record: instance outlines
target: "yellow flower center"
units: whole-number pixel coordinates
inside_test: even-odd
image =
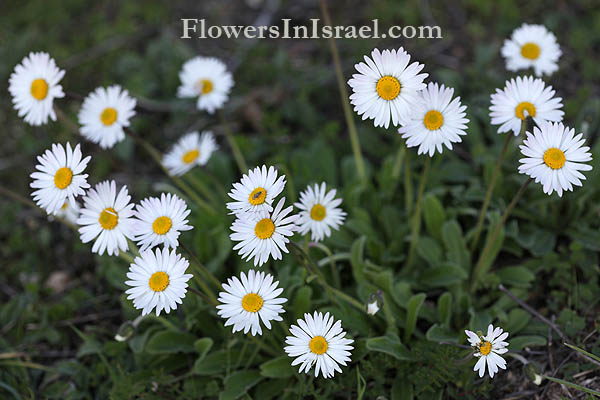
[[[171,229],[172,225],[172,221],[169,217],[165,216],[161,216],[156,219],[152,224],[152,228],[155,233],[159,235],[163,235],[167,233]]]
[[[103,229],[108,230],[112,230],[117,226],[118,220],[118,214],[113,207],[106,208],[100,213],[99,222]]]
[[[72,180],[73,174],[70,168],[66,167],[62,167],[57,170],[54,177],[54,182],[56,187],[60,189],[64,189],[71,184]]]
[[[152,274],[149,280],[149,286],[153,291],[158,292],[162,292],[168,287],[169,283],[169,275],[162,271],[160,271]]]
[[[214,87],[212,81],[205,79],[201,79],[196,82],[196,89],[202,94],[208,94],[212,92]]]
[[[311,218],[314,220],[318,221],[322,221],[326,216],[326,208],[320,204],[315,204],[312,208],[310,214]]]
[[[515,109],[515,113],[516,117],[522,120],[525,120],[527,116],[531,116],[532,118],[536,116],[536,108],[532,103],[525,101],[523,101],[517,105]],[[527,111],[527,115],[526,116],[525,111]]]
[[[109,126],[113,124],[117,119],[118,114],[116,109],[111,107],[108,107],[103,110],[100,116],[101,121],[105,126]]]
[[[536,60],[539,56],[541,51],[539,46],[537,44],[530,42],[524,44],[521,48],[521,55],[525,58],[532,60]]]
[[[254,313],[259,311],[263,305],[263,300],[258,294],[254,293],[248,293],[243,297],[242,302],[242,306],[246,311]]]
[[[199,154],[199,150],[195,149],[194,149],[185,153],[182,157],[182,161],[187,164],[189,164],[193,162],[198,158]]]
[[[557,148],[550,148],[544,152],[543,159],[547,166],[553,169],[560,169],[565,165],[566,159],[563,151]]]
[[[266,239],[270,238],[273,234],[275,230],[275,226],[272,220],[268,218],[264,218],[257,223],[255,227],[255,232],[256,236],[260,239]]]
[[[444,119],[442,113],[436,110],[431,110],[426,113],[423,121],[425,126],[428,130],[433,131],[437,130],[443,125]]]
[[[492,348],[492,346],[491,342],[486,341],[482,341],[482,342],[479,346],[479,351],[483,356],[487,355],[491,352]]]
[[[395,99],[399,94],[401,90],[401,86],[400,81],[396,78],[392,76],[382,76],[378,81],[376,85],[376,90],[379,96],[384,99],[389,101]]]
[[[323,354],[327,351],[328,347],[328,344],[324,337],[320,336],[314,336],[309,343],[309,347],[311,351],[315,354],[319,355]]]
[[[33,81],[30,88],[31,95],[37,100],[40,101],[46,98],[48,91],[48,85],[46,81],[44,79],[38,78]]]
[[[257,187],[259,188],[254,189],[249,196],[248,201],[253,205],[259,205],[264,203],[266,198],[267,193],[265,189],[261,187]]]

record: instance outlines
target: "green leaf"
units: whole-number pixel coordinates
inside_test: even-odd
[[[294,375],[295,371],[290,362],[290,357],[286,356],[283,356],[270,360],[260,365],[260,372],[262,376],[270,378],[286,378]]]
[[[594,360],[600,362],[600,357],[596,355],[578,347],[568,343],[564,343],[565,345],[566,346]]]
[[[236,371],[228,377],[224,383],[225,388],[223,392],[220,393],[219,400],[234,400],[244,395],[250,389],[263,379],[259,372],[254,370]]]
[[[436,267],[425,269],[418,279],[424,285],[431,287],[447,287],[462,282],[468,278],[467,272],[461,267],[456,264],[448,262]]]
[[[424,218],[427,230],[431,236],[439,241],[442,237],[441,228],[446,218],[445,212],[441,203],[434,195],[429,194],[423,198],[423,206]]]
[[[404,361],[408,361],[412,360],[410,352],[400,341],[396,335],[388,334],[389,335],[372,338],[367,339],[366,344],[367,349],[374,351],[385,353],[399,360]]]
[[[437,265],[441,262],[442,258],[442,250],[436,241],[430,238],[425,236],[426,237],[421,237],[417,243],[416,248],[417,254],[425,260],[432,267]]]
[[[497,271],[496,274],[499,278],[502,283],[506,285],[510,285],[515,287],[526,288],[530,287],[530,282],[534,280],[535,276],[533,273],[524,267],[520,266],[513,266],[511,267],[505,267]]]
[[[194,365],[193,370],[194,374],[210,376],[221,373],[226,370],[228,365],[230,365],[236,361],[240,355],[240,351],[236,350],[230,350],[228,355],[228,350],[218,350],[206,356],[202,359],[198,359]]]
[[[407,342],[412,335],[416,326],[419,311],[426,297],[425,293],[420,293],[412,296],[409,301],[407,305],[407,314],[405,328],[404,341]]]
[[[509,340],[509,347],[508,345],[509,350],[521,350],[526,347],[541,346],[546,346],[547,342],[546,338],[541,336],[537,336],[531,335],[533,336],[520,336]]]
[[[194,342],[194,347],[196,351],[199,355],[197,362],[203,359],[208,353],[212,347],[213,345],[213,341],[212,339],[207,337],[208,338],[203,338],[199,339]]]
[[[508,321],[504,327],[505,331],[510,332],[511,336],[517,333],[525,327],[529,322],[531,318],[529,313],[519,308],[514,308],[516,309],[511,310],[508,316]]]
[[[466,242],[465,242],[462,230],[460,226],[456,220],[452,220],[445,223],[444,224],[441,231],[444,244],[447,250],[447,255],[449,260],[452,261],[464,269],[464,271],[470,271],[471,265],[471,256],[467,248]]]
[[[165,354],[181,352],[195,352],[194,342],[197,340],[195,336],[187,333],[171,331],[160,331],[152,336],[146,345],[146,351],[151,354]]]
[[[437,324],[433,324],[426,333],[426,338],[431,341],[436,342],[451,342],[458,343],[460,338],[455,332],[446,327]]]
[[[391,400],[414,400],[414,393],[413,384],[405,378],[397,376],[394,381],[392,386],[391,395]]]
[[[293,309],[295,318],[297,319],[302,317],[304,313],[310,312],[310,303],[313,291],[310,286],[306,285],[299,288],[296,292],[293,303]]]
[[[364,272],[364,248],[367,238],[365,235],[355,240],[351,248],[351,264],[354,277],[357,282],[363,281],[365,279]]]
[[[449,326],[451,320],[452,310],[452,302],[453,298],[451,292],[445,292],[439,297],[437,306],[439,319],[442,324],[447,327]]]

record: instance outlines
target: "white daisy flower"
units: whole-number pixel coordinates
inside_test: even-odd
[[[133,229],[136,222],[133,209],[134,204],[128,204],[131,198],[128,194],[127,186],[123,186],[117,196],[115,180],[100,182],[93,188],[89,190],[84,198],[84,205],[77,223],[81,226],[79,230],[82,242],[86,244],[97,237],[91,251],[100,255],[106,250],[109,255],[119,255],[119,250],[128,251],[128,239],[134,239]]]
[[[542,25],[533,25],[525,23],[514,31],[510,39],[506,39],[501,51],[502,55],[505,59],[507,69],[511,71],[516,71],[522,69],[534,68],[535,73],[538,77],[544,74],[551,74],[558,69],[558,60],[562,53],[553,33],[549,31]]]
[[[258,167],[252,170],[249,170],[248,175],[244,174],[240,182],[233,183],[233,189],[227,194],[235,201],[227,203],[226,207],[234,213],[272,211],[272,203],[277,196],[282,192],[286,183],[285,174],[277,177],[278,173],[276,169],[271,166],[267,171],[267,167],[263,164],[262,168]]]
[[[398,131],[406,141],[407,147],[419,146],[417,154],[428,154],[431,158],[436,151],[442,153],[444,145],[452,151],[452,143],[458,143],[462,141],[461,135],[466,135],[465,130],[469,121],[465,116],[466,106],[462,105],[459,97],[452,99],[455,89],[433,83],[429,83],[426,89],[419,93],[421,101],[414,104],[410,116]]]
[[[336,230],[342,225],[347,214],[338,206],[342,203],[342,199],[335,199],[336,191],[334,188],[327,193],[325,181],[320,186],[316,184],[308,187],[305,191],[300,194],[300,201],[293,205],[300,210],[297,224],[299,227],[298,232],[303,235],[310,231],[312,241],[321,241],[326,237],[330,237],[332,228]]]
[[[364,56],[365,61],[354,65],[359,74],[354,74],[348,82],[354,93],[349,97],[354,107],[354,111],[361,115],[363,120],[372,118],[376,127],[381,126],[388,128],[391,118],[393,126],[399,125],[411,111],[414,103],[418,101],[418,92],[426,87],[423,81],[428,75],[427,73],[418,74],[425,66],[416,62],[409,65],[411,57],[401,46],[398,50],[385,50],[381,52],[377,49],[372,50],[371,57]]]
[[[125,284],[133,287],[124,292],[129,295],[126,299],[132,299],[135,309],[142,309],[142,315],[149,314],[154,308],[157,317],[163,309],[168,314],[171,310],[175,310],[185,296],[188,286],[187,281],[194,276],[185,272],[190,263],[173,250],[156,248],[155,251],[149,249],[141,252],[139,257],[135,257],[134,261],[130,266],[129,270]]]
[[[242,281],[236,277],[229,278],[227,284],[223,284],[224,292],[220,292],[218,300],[221,304],[216,306],[218,310],[218,315],[227,319],[225,326],[233,325],[233,333],[243,330],[245,335],[249,330],[253,336],[257,334],[262,335],[262,330],[260,324],[261,319],[267,329],[271,329],[271,321],[282,321],[280,314],[285,312],[282,305],[288,299],[278,297],[284,289],[278,287],[278,281],[273,282],[274,279],[272,275],[250,270],[247,276],[243,271],[240,276]]]
[[[76,200],[72,205],[69,201],[65,201],[62,207],[57,211],[55,215],[71,223],[76,224],[80,214],[80,205]]]
[[[509,334],[498,327],[494,328],[490,323],[486,337],[465,329],[470,344],[478,351],[473,355],[479,358],[474,367],[474,371],[478,371],[480,378],[485,374],[486,364],[490,378],[493,378],[494,374],[500,369],[506,369],[506,361],[499,355],[506,353],[508,344],[505,340]]]
[[[53,106],[53,99],[65,97],[62,87],[59,83],[66,72],[58,68],[55,62],[48,53],[42,52],[35,53],[31,52],[16,67],[9,80],[9,91],[12,96],[12,100],[14,107],[18,112],[19,117],[23,117],[26,123],[36,126],[48,123],[48,117],[55,122],[56,116]]]
[[[295,358],[291,365],[294,366],[300,364],[299,372],[309,372],[316,363],[315,378],[321,373],[324,378],[333,377],[335,372],[342,372],[338,364],[346,366],[350,359],[353,340],[345,338],[346,334],[342,329],[340,320],[334,322],[334,318],[327,313],[323,316],[321,312],[316,312],[312,315],[304,313],[304,320],[300,319],[297,320],[298,325],[292,325],[289,332],[294,336],[286,336],[287,345],[284,349],[289,356]]]
[[[213,134],[209,131],[203,132],[201,135],[196,131],[183,135],[173,147],[171,151],[166,154],[163,158],[163,164],[168,170],[171,175],[175,176],[179,176],[184,174],[197,165],[202,166],[207,163],[211,155],[218,147]]]
[[[268,212],[264,211],[253,213],[239,214],[237,218],[232,224],[231,229],[233,233],[229,235],[232,241],[240,242],[233,247],[233,250],[239,250],[238,254],[246,261],[254,257],[254,266],[261,266],[271,257],[276,260],[282,259],[282,255],[281,251],[288,253],[286,245],[289,241],[288,237],[293,235],[296,228],[295,222],[298,217],[297,215],[286,216],[293,211],[293,206],[282,209],[286,198],[281,198],[272,214]]]
[[[561,109],[563,105],[561,97],[553,97],[555,92],[551,86],[546,86],[542,80],[529,77],[518,77],[507,82],[503,90],[496,89],[496,93],[491,95],[490,115],[492,124],[499,125],[498,133],[513,131],[514,135],[518,136],[520,132],[522,121],[529,116],[534,120],[537,125],[544,121],[559,122],[562,120],[564,113]]]
[[[82,174],[91,158],[92,157],[88,156],[82,159],[82,155],[79,143],[73,150],[68,142],[65,149],[61,144],[52,144],[51,150],[47,149],[43,155],[37,157],[38,163],[35,168],[38,170],[29,176],[34,179],[30,184],[30,188],[38,189],[31,194],[37,205],[44,209],[50,214],[55,215],[64,204],[67,199],[74,206],[76,196],[85,194],[85,190],[91,186],[87,183],[88,174]]]
[[[575,130],[566,127],[561,123],[554,123],[542,122],[539,127],[534,127],[533,134],[526,132],[527,137],[520,146],[521,151],[525,158],[520,159],[519,172],[527,175],[534,179],[536,183],[541,182],[543,186],[543,191],[549,195],[555,190],[560,197],[564,191],[573,191],[573,185],[582,186],[582,180],[587,179],[580,171],[591,171],[592,166],[584,163],[592,160],[589,146],[584,146],[585,140],[582,133],[575,135]]]
[[[81,124],[80,132],[84,137],[93,142],[98,144],[103,148],[110,148],[125,139],[125,133],[122,127],[128,127],[130,124],[129,120],[135,115],[136,100],[129,96],[128,91],[123,89],[118,85],[114,85],[107,88],[99,87],[87,96],[84,101],[78,115],[79,124]]]
[[[198,56],[184,63],[182,70],[179,74],[181,85],[178,89],[178,97],[183,98],[198,97],[197,104],[197,108],[212,113],[217,109],[221,108],[228,98],[231,89],[234,83],[231,73],[228,72],[225,64],[216,58],[210,57],[202,57]]]
[[[178,238],[182,231],[192,230],[192,226],[188,225],[187,217],[191,212],[187,207],[186,202],[175,195],[162,193],[160,198],[148,198],[141,201],[136,207],[135,215],[138,220],[135,230],[136,232],[136,240],[143,250],[162,244],[167,248],[171,247],[175,248],[179,245]]]

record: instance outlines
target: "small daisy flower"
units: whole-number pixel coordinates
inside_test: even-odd
[[[128,91],[123,89],[118,85],[114,85],[107,88],[99,87],[87,96],[84,101],[78,115],[79,124],[81,124],[80,132],[84,137],[93,142],[98,144],[103,148],[110,148],[125,138],[123,127],[128,127],[130,124],[129,120],[135,115],[136,100],[129,96]]]
[[[465,129],[469,120],[465,118],[466,106],[462,105],[459,97],[452,99],[454,92],[454,88],[446,88],[443,84],[429,83],[426,89],[420,92],[420,102],[414,104],[411,115],[398,131],[406,141],[407,147],[419,146],[417,154],[428,154],[431,158],[436,151],[442,153],[444,145],[452,151],[452,143],[462,142],[461,135],[466,135]]]
[[[14,107],[18,112],[19,117],[24,117],[25,122],[31,125],[37,126],[48,123],[48,117],[55,122],[56,116],[53,106],[53,99],[65,97],[62,87],[59,83],[66,72],[58,68],[54,60],[50,57],[48,53],[42,52],[36,53],[32,52],[16,66],[9,80],[9,91],[11,94]]]
[[[474,367],[474,371],[478,371],[480,378],[485,374],[486,364],[490,378],[493,378],[494,374],[500,369],[506,369],[506,361],[499,355],[506,353],[508,344],[505,340],[509,334],[498,327],[494,328],[490,323],[486,336],[467,330],[465,332],[471,345],[477,352],[473,355],[479,358]]]
[[[79,230],[82,242],[87,243],[96,238],[95,242],[92,248],[92,252],[101,255],[106,251],[110,255],[119,255],[119,250],[128,251],[128,239],[134,239],[133,229],[136,222],[133,216],[133,210],[134,204],[128,204],[131,198],[128,194],[127,186],[123,186],[117,196],[115,180],[98,183],[94,188],[89,190],[84,198],[84,205],[77,223],[81,226]]]
[[[57,211],[55,215],[71,223],[76,224],[80,214],[80,204],[76,201],[71,205],[70,201],[65,201],[62,207]]]
[[[543,186],[543,191],[549,195],[555,190],[561,198],[563,191],[572,191],[574,186],[583,186],[581,181],[587,178],[579,171],[588,171],[592,169],[591,165],[584,163],[592,160],[589,146],[584,146],[585,140],[582,133],[575,135],[575,130],[566,127],[561,123],[554,123],[542,122],[539,127],[534,127],[533,134],[526,132],[527,137],[520,146],[521,151],[525,158],[520,159],[519,172],[527,175],[534,179],[536,183],[541,182]]]
[[[299,372],[309,372],[313,365],[316,365],[314,377],[318,377],[320,371],[324,378],[334,377],[335,371],[342,373],[339,363],[345,367],[350,360],[353,340],[345,338],[346,332],[342,329],[340,320],[334,322],[334,318],[327,313],[323,316],[321,312],[316,312],[312,315],[304,313],[304,320],[298,318],[297,325],[291,325],[290,332],[293,336],[286,336],[287,345],[284,349],[288,356],[295,358],[291,365],[294,366],[300,364]]]
[[[280,314],[285,312],[282,305],[288,299],[278,297],[284,289],[278,287],[278,281],[273,282],[274,279],[272,275],[250,270],[247,276],[243,271],[240,276],[241,280],[236,277],[229,278],[227,284],[223,284],[224,293],[220,291],[218,301],[223,304],[217,305],[219,316],[227,319],[225,326],[233,325],[233,333],[243,330],[245,335],[249,330],[254,337],[257,333],[262,336],[262,330],[260,324],[261,319],[267,329],[271,329],[271,321],[282,321]]]
[[[562,53],[556,39],[555,35],[549,31],[542,25],[533,25],[525,23],[514,31],[510,39],[506,39],[501,51],[502,55],[505,59],[507,69],[511,71],[516,71],[522,69],[534,68],[535,74],[538,77],[544,74],[551,74],[558,69],[558,60]]]
[[[53,144],[51,150],[47,149],[43,155],[37,157],[38,163],[35,168],[38,170],[29,176],[34,179],[31,183],[29,187],[36,189],[32,194],[32,196],[37,205],[46,210],[48,214],[56,215],[67,199],[74,206],[76,196],[85,195],[85,190],[91,186],[87,183],[88,174],[82,174],[91,158],[92,157],[88,156],[82,159],[82,155],[79,143],[73,150],[68,142],[64,148],[61,144]]]
[[[198,97],[197,106],[198,110],[205,110],[212,114],[217,109],[221,108],[229,96],[229,93],[234,83],[231,73],[228,72],[225,64],[216,58],[210,57],[202,57],[198,56],[184,63],[182,70],[179,74],[181,85],[178,89],[178,97],[183,98]]]
[[[234,213],[270,211],[273,209],[271,205],[274,200],[282,191],[286,183],[285,174],[277,177],[278,173],[276,169],[271,166],[267,171],[267,167],[263,164],[262,168],[258,167],[252,170],[249,170],[248,175],[244,174],[240,182],[233,183],[233,189],[227,194],[235,201],[227,203],[226,207]]]
[[[342,203],[342,199],[335,199],[336,191],[334,188],[327,193],[325,181],[320,186],[316,184],[308,187],[305,191],[300,194],[300,202],[294,204],[300,211],[297,223],[299,227],[298,232],[303,235],[310,231],[312,241],[321,241],[326,237],[330,237],[332,228],[336,230],[342,225],[347,214],[338,206]]]
[[[163,164],[168,170],[171,175],[175,176],[179,176],[184,174],[197,165],[202,166],[207,163],[211,155],[218,147],[213,134],[209,131],[203,132],[201,135],[196,131],[183,135],[173,147],[171,151],[166,154],[163,159]]]
[[[231,240],[239,243],[234,246],[233,250],[239,250],[238,254],[246,261],[254,257],[254,266],[261,266],[271,257],[276,260],[282,259],[282,255],[281,251],[288,253],[286,245],[289,241],[288,237],[293,235],[296,228],[295,222],[298,217],[297,215],[286,216],[293,211],[293,206],[282,209],[286,198],[281,198],[272,214],[266,211],[262,211],[252,214],[240,214],[230,227],[233,232],[230,236]]]
[[[491,95],[490,115],[492,124],[499,125],[498,133],[513,131],[514,135],[518,136],[520,132],[522,122],[529,116],[534,120],[537,125],[544,121],[559,122],[562,120],[564,113],[561,109],[563,105],[561,97],[553,97],[555,92],[551,86],[546,86],[542,80],[529,77],[518,77],[507,82],[503,90],[496,89],[496,93]]]
[[[399,125],[412,110],[412,106],[418,99],[418,92],[426,87],[423,80],[429,75],[425,73],[419,74],[425,65],[414,62],[409,65],[411,57],[401,46],[398,50],[385,50],[381,52],[377,49],[372,50],[371,57],[364,56],[365,61],[354,65],[359,74],[354,74],[348,82],[354,93],[349,97],[354,107],[354,111],[361,115],[363,120],[367,119],[374,119],[375,127],[382,126],[388,128],[391,118],[393,126]]]
[[[175,310],[185,296],[188,286],[187,281],[194,276],[185,273],[189,263],[186,259],[177,254],[175,250],[163,249],[158,249],[154,251],[150,249],[141,252],[139,257],[135,257],[134,261],[130,266],[125,284],[133,287],[124,292],[129,295],[126,299],[132,299],[135,309],[142,309],[142,315],[148,315],[154,308],[157,317],[163,309],[168,314],[171,310]]]
[[[160,198],[148,198],[141,201],[136,207],[135,215],[139,221],[136,225],[136,239],[142,250],[162,244],[167,248],[175,248],[179,245],[178,238],[182,231],[192,230],[192,226],[188,225],[188,220],[186,219],[190,212],[185,201],[175,195],[162,193]]]

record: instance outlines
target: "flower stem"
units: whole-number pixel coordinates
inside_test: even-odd
[[[221,288],[221,283],[211,272],[198,258],[197,256],[182,243],[180,241],[180,245],[185,252],[191,257],[194,262],[203,273],[215,284],[217,288]]]
[[[246,162],[243,155],[234,139],[224,115],[223,110],[218,110],[219,116],[226,138],[231,149],[235,160],[241,173],[243,174],[247,173],[248,169]]]
[[[334,38],[329,38],[329,46],[332,54],[336,76],[344,113],[349,132],[350,140],[355,162],[358,175],[362,182],[366,182],[366,174],[358,136],[349,100],[349,96],[344,78],[339,55]],[[325,25],[333,26],[331,20],[327,7],[326,0],[320,0],[319,2]]]
[[[412,229],[412,233],[408,257],[406,265],[406,268],[409,272],[414,262],[414,255],[419,236],[421,224],[421,206],[424,189],[427,179],[429,169],[431,162],[431,157],[427,157],[421,175],[419,185],[414,215],[413,214]]]
[[[518,192],[515,195],[503,214],[501,218],[484,248],[472,273],[470,289],[472,293],[477,287],[478,282],[485,271],[491,263],[488,261],[489,254],[496,240],[508,217],[518,202],[529,185],[533,180],[532,178],[528,178],[522,185]]]

